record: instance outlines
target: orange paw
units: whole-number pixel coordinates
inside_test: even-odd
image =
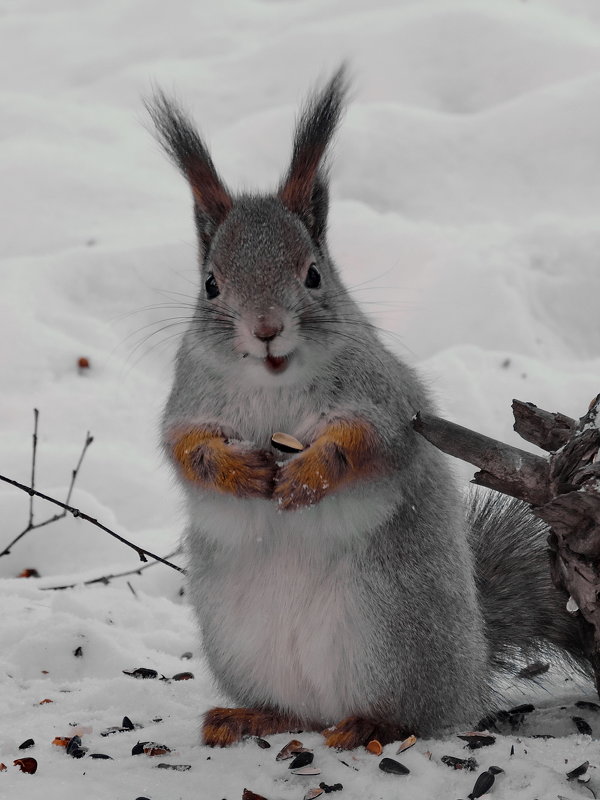
[[[242,708],[217,708],[210,709],[204,716],[202,731],[203,743],[213,747],[226,747],[239,741],[248,736],[264,736],[294,730],[302,727],[299,722],[291,717],[274,712]]]
[[[173,459],[178,463],[185,478],[208,488],[242,497],[257,497],[268,498],[272,496],[276,466],[273,454],[262,450],[253,450],[228,441],[223,435],[210,429],[196,428],[179,434],[172,446]]]
[[[325,744],[330,747],[341,750],[351,750],[361,746],[366,747],[369,742],[375,739],[383,745],[406,738],[411,732],[406,727],[371,720],[355,716],[351,716],[344,719],[335,725],[321,732],[325,738]]]
[[[381,469],[380,456],[376,435],[371,425],[363,420],[355,419],[344,420],[338,419],[328,424],[310,447],[288,461],[282,466],[277,474],[273,496],[282,510],[292,510],[313,505],[346,484],[358,479],[370,477]]]

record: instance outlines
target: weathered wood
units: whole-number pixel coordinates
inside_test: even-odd
[[[448,453],[478,466],[481,471],[475,474],[474,482],[524,500],[531,504],[533,513],[549,525],[549,543],[551,575],[556,587],[565,592],[565,603],[569,595],[578,607],[576,615],[585,649],[595,674],[597,688],[600,694],[600,394],[592,402],[587,413],[578,421],[559,413],[546,412],[529,403],[514,400],[515,430],[525,438],[550,452],[548,458],[542,458],[494,440],[470,430],[429,415],[417,415],[413,421],[414,428],[436,446]]]
[[[577,421],[559,412],[548,412],[531,403],[515,400],[511,403],[515,420],[513,428],[521,437],[546,451],[551,452],[560,449],[573,435],[577,429]]]
[[[480,468],[482,472],[477,474],[473,481],[526,501],[533,505],[543,505],[551,499],[548,486],[549,482],[549,465],[547,459],[493,439],[464,427],[428,414],[418,413],[413,420],[413,427],[429,441],[444,452],[468,462]]]

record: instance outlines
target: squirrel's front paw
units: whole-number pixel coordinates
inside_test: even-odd
[[[281,510],[293,510],[314,505],[339,485],[341,474],[346,466],[343,457],[332,443],[314,445],[285,463],[279,470],[276,476],[273,496]]]
[[[178,437],[172,447],[173,457],[178,464],[185,478],[204,487],[241,497],[251,497],[272,498],[276,468],[274,456],[268,451],[254,450],[237,443],[232,443],[217,433],[201,428],[196,428],[185,432]]]

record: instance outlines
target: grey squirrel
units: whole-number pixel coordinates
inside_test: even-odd
[[[185,494],[188,517],[189,593],[201,626],[205,654],[218,686],[238,707],[213,709],[204,715],[203,742],[224,747],[247,736],[303,729],[322,731],[328,746],[351,749],[376,738],[383,744],[413,733],[430,735],[477,720],[494,705],[493,676],[515,650],[546,642],[577,658],[581,655],[578,629],[549,578],[544,529],[520,503],[493,496],[466,503],[444,456],[412,430],[411,420],[417,411],[432,411],[432,400],[415,372],[388,350],[341,280],[327,247],[328,177],[325,157],[344,108],[348,82],[343,68],[309,98],[297,122],[290,167],[274,194],[232,194],[220,179],[204,142],[179,106],[160,92],[148,104],[160,141],[191,187],[199,246],[200,293],[177,356],[174,382],[162,419],[162,442]],[[306,446],[302,452],[284,458],[270,446],[274,431],[289,432]]]

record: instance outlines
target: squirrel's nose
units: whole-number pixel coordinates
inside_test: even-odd
[[[264,321],[259,321],[254,327],[252,332],[255,337],[264,342],[268,342],[274,339],[278,335],[280,334],[283,329],[283,324]]]

